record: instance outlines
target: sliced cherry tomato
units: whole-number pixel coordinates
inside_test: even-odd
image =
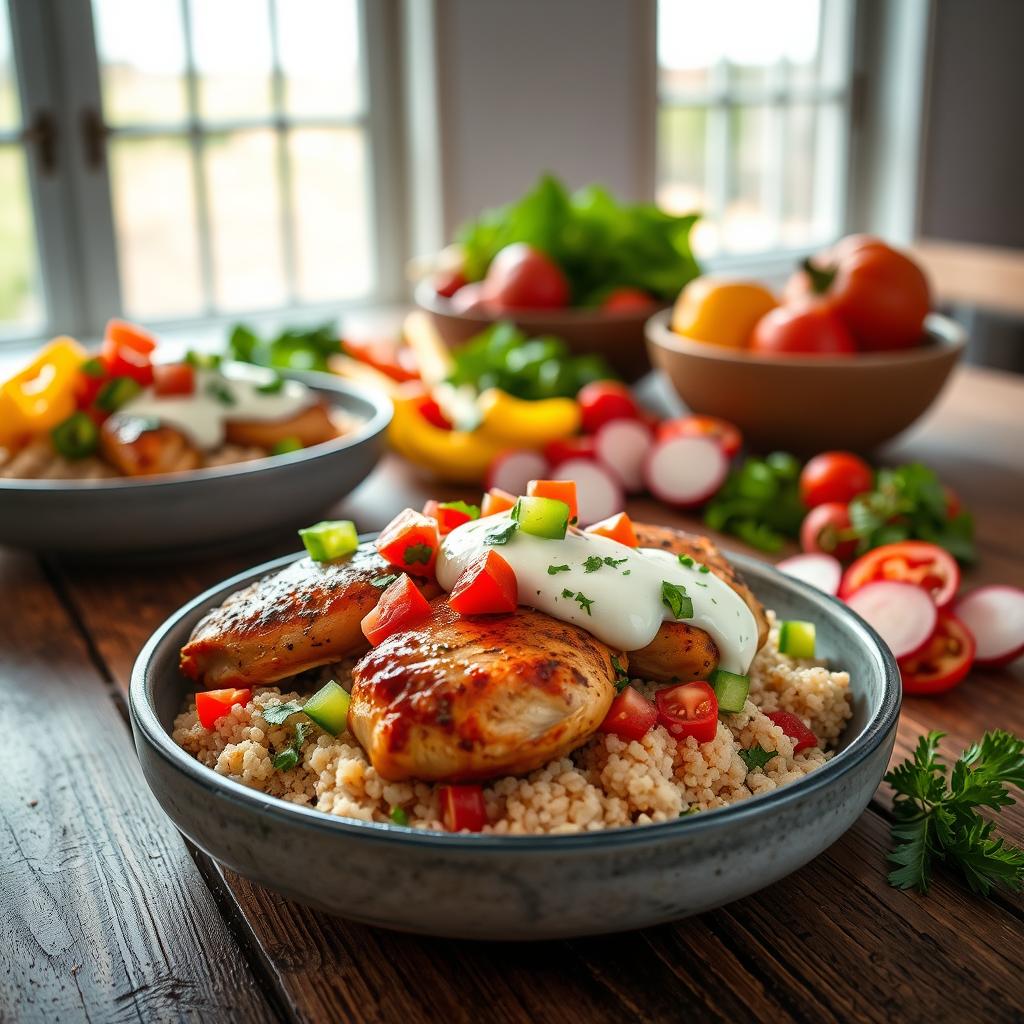
[[[154,351],[157,345],[156,339],[150,334],[137,325],[117,319],[112,319],[107,322],[105,333],[105,340],[110,342],[115,348],[126,348],[134,351],[139,354],[148,356]]]
[[[814,457],[804,466],[799,479],[800,496],[809,509],[828,502],[848,503],[855,497],[872,489],[874,479],[872,469],[863,459],[849,452],[834,451],[822,453]]]
[[[572,480],[530,480],[527,486],[527,496],[555,499],[564,502],[569,508],[569,519],[571,523],[578,518],[577,484]]]
[[[479,833],[487,823],[487,819],[482,787],[478,784],[464,784],[460,785],[448,784],[438,786],[438,793],[442,815],[442,821],[446,829],[451,832],[467,831]]]
[[[728,421],[714,416],[698,415],[689,415],[659,423],[656,429],[656,439],[660,441],[679,436],[688,437],[706,437],[718,443],[726,457],[731,459],[737,454],[742,444],[742,436],[738,427]]]
[[[587,384],[577,393],[577,401],[580,406],[583,432],[593,434],[604,424],[619,418],[638,418],[639,409],[628,388],[620,382],[608,380],[599,380]]]
[[[403,574],[384,590],[377,604],[361,621],[361,630],[368,640],[374,647],[392,635],[410,628],[430,615],[430,604],[408,575]]]
[[[427,396],[421,401],[417,407],[420,416],[433,426],[443,430],[453,430],[453,425],[447,418],[437,402],[431,397]]]
[[[544,456],[551,468],[555,468],[562,462],[575,458],[596,459],[596,452],[594,438],[587,435],[583,435],[553,440],[544,447]]]
[[[591,525],[585,528],[585,532],[591,533],[611,539],[632,548],[638,548],[638,541],[632,521],[625,512],[621,512]]]
[[[517,497],[509,492],[497,487],[492,487],[483,495],[481,503],[481,517],[491,516],[511,509],[516,505]]]
[[[793,713],[781,710],[764,713],[776,725],[780,727],[785,734],[794,741],[794,754],[804,749],[818,745],[818,740],[815,734]]]
[[[918,541],[905,541],[884,545],[868,552],[852,563],[842,577],[838,596],[844,600],[870,581],[886,580],[910,583],[921,587],[930,593],[939,609],[952,602],[959,587],[960,572],[955,558],[944,549],[928,542]]]
[[[377,551],[392,565],[419,576],[433,575],[439,543],[439,531],[437,522],[414,510],[407,508],[397,516],[380,533],[375,543]]]
[[[156,394],[162,396],[189,395],[195,391],[195,379],[194,368],[186,363],[157,365],[153,367],[153,387]]]
[[[195,699],[197,714],[201,725],[207,729],[212,729],[217,721],[229,713],[235,703],[244,705],[251,699],[251,689],[245,689],[227,688],[195,693]]]
[[[828,502],[812,508],[804,518],[800,531],[800,539],[802,550],[809,553],[819,552],[832,555],[843,562],[854,555],[856,547],[856,539],[841,539],[840,532],[851,529],[851,523],[848,506],[840,502]]]
[[[940,610],[935,632],[922,651],[899,661],[904,693],[911,695],[925,695],[942,693],[951,689],[964,679],[972,666],[976,650],[975,638],[966,625],[948,611]]]
[[[499,614],[514,612],[518,604],[518,593],[516,576],[511,566],[494,549],[489,549],[474,559],[458,577],[450,593],[448,605],[461,615]]]
[[[606,716],[599,729],[604,732],[614,734],[626,740],[640,740],[654,725],[658,719],[658,710],[633,687],[627,686],[613,701]]]
[[[695,681],[661,689],[654,695],[659,721],[677,740],[692,736],[699,743],[709,742],[716,737],[718,722],[718,703],[713,688],[705,681]]]

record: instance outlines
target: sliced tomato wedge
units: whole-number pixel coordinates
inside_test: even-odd
[[[600,727],[600,731],[614,734],[626,740],[640,740],[658,721],[658,709],[648,701],[632,686],[627,686],[613,701],[605,718]]]
[[[905,693],[909,695],[931,695],[945,692],[953,688],[965,678],[973,663],[976,650],[976,641],[968,627],[951,613],[944,610],[939,610],[936,628],[932,637],[921,651],[898,661]]]
[[[195,699],[197,715],[201,724],[207,729],[212,729],[218,720],[228,714],[236,703],[244,705],[251,699],[251,689],[228,688],[195,693]]]
[[[709,742],[716,737],[718,722],[718,703],[713,688],[705,681],[696,681],[660,689],[655,695],[655,700],[659,722],[678,740],[691,736],[699,743]]]
[[[195,379],[194,368],[186,363],[157,365],[153,367],[153,387],[156,394],[162,396],[183,396],[193,394],[195,389]]]
[[[449,595],[448,605],[461,615],[500,614],[514,612],[518,604],[518,590],[516,577],[511,565],[493,549],[489,549],[473,560],[458,577]]]
[[[527,485],[527,496],[549,498],[564,502],[569,508],[569,519],[571,523],[578,518],[578,510],[577,487],[575,480],[530,480]]]
[[[483,495],[481,503],[481,517],[491,516],[512,509],[516,503],[516,496],[500,488],[492,487]]]
[[[844,574],[840,584],[839,597],[844,600],[869,582],[892,581],[911,583],[925,589],[933,598],[937,607],[943,608],[953,600],[960,585],[960,572],[955,558],[943,548],[924,541],[905,541],[881,546],[865,554],[852,563]]]
[[[776,725],[780,727],[787,736],[794,741],[794,752],[798,752],[804,749],[818,745],[818,740],[813,731],[803,723],[801,719],[789,711],[780,710],[765,713],[767,717]]]
[[[384,590],[378,603],[361,621],[361,630],[371,645],[376,646],[393,634],[410,628],[429,616],[431,608],[427,600],[408,575],[403,574]]]
[[[611,539],[632,548],[638,548],[638,541],[632,521],[625,512],[621,512],[591,525],[587,527],[584,532],[591,533]]]
[[[424,576],[433,575],[439,543],[439,530],[437,521],[408,507],[400,513],[380,533],[375,543],[376,548],[380,555],[391,564],[415,575]]]
[[[487,819],[482,787],[478,784],[466,784],[458,785],[451,784],[438,786],[438,793],[441,806],[442,820],[446,829],[451,832],[467,831],[480,832],[487,823]]]
[[[742,436],[738,427],[727,421],[714,416],[698,415],[690,415],[665,421],[656,426],[656,439],[660,441],[675,437],[705,437],[717,442],[727,458],[732,458],[737,454],[742,444]]]

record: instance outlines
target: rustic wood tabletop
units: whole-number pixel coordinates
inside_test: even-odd
[[[74,1020],[521,1021],[721,1020],[726,1021],[1011,1021],[1024,1019],[1024,900],[1018,895],[975,896],[940,868],[928,897],[893,890],[885,883],[889,797],[884,786],[852,830],[818,859],[774,886],[713,913],[636,933],[540,944],[490,944],[428,939],[380,931],[309,910],[222,868],[182,839],[145,787],[127,723],[125,697],[132,664],[149,633],[185,600],[230,574],[296,547],[293,535],[225,558],[154,565],[87,565],[0,549],[0,715],[6,738],[0,749],[0,1020]],[[1024,380],[964,367],[928,418],[883,455],[888,463],[919,459],[934,467],[975,513],[981,559],[967,581],[1024,584]],[[947,731],[943,751],[953,755],[989,727],[1024,733],[1024,662],[1005,670],[978,672],[944,698],[905,700],[895,756],[901,760],[928,728]],[[439,490],[389,456],[366,483],[333,511],[369,531]],[[640,499],[628,509],[636,516],[697,528],[699,522]],[[1001,827],[1011,842],[1024,844],[1024,808],[1018,804],[1001,813]]]

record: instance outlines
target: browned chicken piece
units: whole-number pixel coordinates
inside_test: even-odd
[[[100,431],[100,446],[103,456],[124,476],[142,476],[193,470],[202,463],[201,452],[181,431],[169,426],[156,424],[148,418],[116,413],[105,421]]]
[[[226,440],[236,445],[261,447],[269,450],[282,441],[294,438],[300,441],[304,448],[336,438],[339,432],[332,420],[326,403],[318,402],[289,418],[276,420],[251,420],[227,419],[224,424]]]
[[[663,623],[651,645],[630,653],[631,667],[635,675],[661,682],[684,681],[706,678],[718,666],[719,652],[712,638],[704,631],[681,621]],[[640,547],[661,548],[679,554],[687,554],[695,560],[708,566],[711,571],[731,586],[743,599],[754,615],[758,628],[758,647],[763,646],[768,636],[768,621],[763,607],[734,569],[709,539],[669,528],[636,523],[635,528]]]
[[[269,683],[361,652],[368,646],[360,628],[361,619],[377,604],[384,587],[373,583],[394,572],[371,545],[362,545],[350,557],[320,564],[306,557],[236,593],[202,619],[181,652],[181,668],[185,674],[207,688]],[[439,592],[435,583],[416,580],[428,598]]]
[[[613,652],[585,630],[524,607],[511,615],[459,617],[441,597],[433,602],[433,616],[417,628],[390,636],[356,665],[348,723],[381,776],[389,780],[463,781],[526,773],[580,746],[603,722],[615,694]]]

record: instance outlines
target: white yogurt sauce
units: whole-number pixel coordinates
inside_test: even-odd
[[[225,423],[234,420],[276,421],[291,418],[314,402],[313,393],[301,382],[283,379],[281,390],[271,393],[260,392],[257,388],[276,379],[274,372],[263,368],[241,364],[232,364],[219,371],[196,369],[194,394],[177,396],[157,396],[150,387],[119,409],[118,416],[152,418],[185,434],[201,449],[212,452],[224,443]]]
[[[663,581],[682,587],[693,604],[693,617],[682,620],[708,633],[719,648],[721,669],[746,675],[757,649],[758,630],[754,615],[740,595],[712,572],[701,572],[699,564],[684,566],[675,554],[659,549],[632,549],[610,539],[589,533],[568,533],[562,541],[540,538],[516,530],[508,542],[493,549],[510,564],[517,578],[519,602],[581,627],[612,647],[627,651],[643,648],[653,640],[663,622],[676,620],[661,598]],[[443,538],[436,565],[437,581],[449,592],[465,567],[487,547],[484,536],[511,523],[509,512],[463,524]],[[602,559],[601,568],[588,572],[583,565],[592,555]],[[549,566],[569,565],[569,570],[548,574]],[[590,600],[589,613],[576,598],[577,593]],[[603,559],[625,560],[610,566]]]

